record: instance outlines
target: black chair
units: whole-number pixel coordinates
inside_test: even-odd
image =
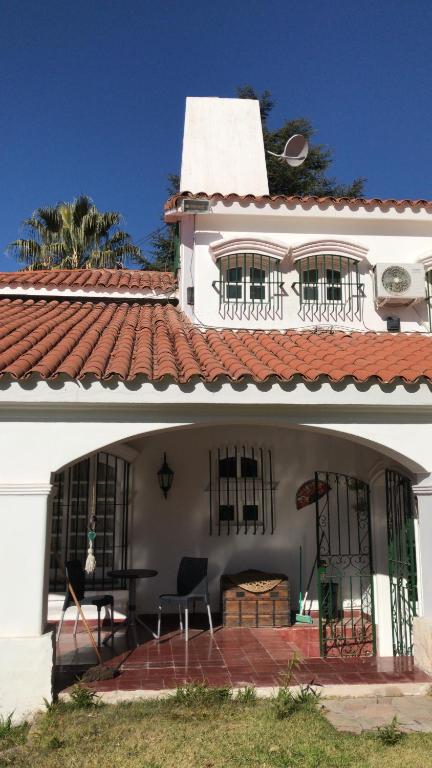
[[[170,605],[177,604],[179,609],[180,625],[180,630],[183,631],[182,608],[184,609],[185,615],[185,641],[187,642],[189,638],[189,604],[199,600],[204,601],[207,609],[210,631],[213,635],[213,627],[209,599],[207,574],[208,564],[208,558],[183,557],[180,563],[177,578],[177,594],[164,594],[159,596],[157,639],[160,639],[161,629],[161,616],[163,607]]]
[[[74,603],[73,599],[68,587],[69,583],[71,584],[78,600],[81,606],[90,605],[97,607],[98,617],[98,646],[101,646],[101,609],[106,606],[110,606],[111,624],[111,640],[114,636],[114,600],[113,596],[108,594],[85,597],[85,572],[79,560],[71,560],[66,563],[66,592],[59,625],[57,633],[57,641],[59,639],[66,610]],[[76,637],[78,619],[80,618],[78,609],[73,632],[73,636]]]

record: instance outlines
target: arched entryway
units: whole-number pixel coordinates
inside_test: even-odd
[[[305,610],[320,626],[321,654],[351,655],[389,653],[392,634],[388,562],[388,551],[385,492],[368,486],[378,463],[398,468],[377,449],[326,431],[238,423],[156,431],[149,435],[132,436],[125,442],[110,446],[56,473],[57,479],[69,476],[62,488],[81,487],[88,503],[80,518],[83,526],[89,516],[91,503],[97,511],[98,578],[93,587],[121,587],[106,580],[105,575],[112,565],[108,518],[113,500],[97,493],[103,485],[96,477],[101,465],[111,466],[111,486],[127,471],[128,489],[114,492],[124,500],[116,508],[123,511],[114,523],[115,531],[123,530],[121,561],[134,566],[151,566],[159,570],[158,580],[142,588],[139,598],[144,612],[153,612],[158,593],[172,589],[179,560],[184,553],[209,556],[213,610],[217,611],[220,603],[219,582],[221,575],[251,567],[287,574],[291,588],[291,609],[298,611],[298,595],[309,585]],[[307,482],[327,482],[328,493],[304,508],[296,509],[296,493]],[[174,472],[174,483],[166,500],[161,493],[156,477],[165,453]],[[326,551],[319,521],[326,500],[332,534]],[[301,546],[303,559],[303,585],[299,584],[299,557]],[[130,451],[128,463],[117,454],[123,449]],[[85,550],[85,531],[80,529],[81,553]],[[70,498],[66,505],[79,505],[84,499]],[[377,580],[382,583],[375,600]],[[380,557],[375,557],[375,549],[382,551]]]

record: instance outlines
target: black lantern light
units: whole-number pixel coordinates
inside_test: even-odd
[[[174,473],[167,463],[166,459],[166,455],[164,452],[164,460],[162,465],[157,474],[158,476],[159,485],[166,499],[169,490],[171,488],[174,476]]]

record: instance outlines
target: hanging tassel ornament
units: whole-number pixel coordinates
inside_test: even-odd
[[[95,528],[96,520],[95,516],[92,516],[89,524],[88,541],[89,544],[86,562],[85,565],[85,570],[88,575],[94,572],[96,568],[96,560],[94,554],[94,543],[96,536]]]

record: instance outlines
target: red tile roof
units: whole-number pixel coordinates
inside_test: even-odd
[[[160,293],[171,293],[177,289],[177,283],[174,273],[170,272],[148,271],[124,269],[79,269],[75,270],[61,269],[52,269],[50,270],[7,272],[0,272],[0,287],[26,287],[54,289],[81,289],[95,291],[99,289],[105,292],[120,291],[136,292],[147,291],[154,291]]]
[[[74,379],[89,375],[103,380],[114,376],[130,381],[141,375],[152,382],[166,377],[177,383],[185,383],[197,376],[208,383],[224,377],[231,381],[247,378],[259,383],[273,377],[286,382],[297,376],[309,383],[323,376],[334,383],[351,378],[360,383],[373,378],[386,383],[396,380],[409,383],[422,379],[432,382],[432,336],[420,334],[363,333],[359,332],[261,331],[201,330],[191,324],[177,307],[157,303],[84,300],[31,299],[23,297],[0,299],[0,375],[8,374],[18,380],[34,374],[46,380],[62,375]]]
[[[277,206],[284,205],[288,206],[299,205],[308,208],[314,205],[325,207],[332,206],[336,208],[347,207],[354,209],[358,208],[387,210],[391,208],[401,211],[408,209],[415,211],[422,209],[432,213],[432,201],[423,199],[414,200],[410,199],[351,198],[347,197],[321,196],[305,196],[271,195],[257,196],[250,194],[246,195],[214,193],[210,194],[204,192],[194,193],[185,191],[171,196],[165,204],[165,211],[172,211],[183,198],[202,198],[215,201],[264,204],[269,203]]]

